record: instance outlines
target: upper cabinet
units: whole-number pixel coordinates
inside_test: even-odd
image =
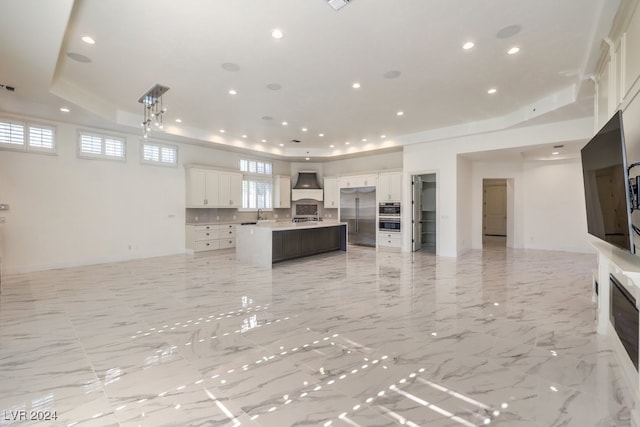
[[[402,201],[402,172],[385,172],[379,174],[378,179],[377,194],[377,198],[379,202],[392,201]]]
[[[353,188],[360,187],[377,186],[377,176],[372,174],[368,175],[361,175],[345,176],[340,178],[340,188]]]
[[[191,208],[237,208],[242,206],[242,174],[231,172],[200,168],[187,168],[186,173],[186,207]]]
[[[276,175],[274,178],[274,195],[273,208],[291,208],[291,178],[288,176],[284,176]]]
[[[242,207],[242,174],[238,173],[219,171],[219,182],[218,207],[225,208],[238,208]]]
[[[324,208],[330,208],[335,209],[339,208],[340,196],[339,183],[338,178],[324,178]]]

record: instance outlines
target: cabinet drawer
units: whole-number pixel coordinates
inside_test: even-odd
[[[201,231],[205,231],[216,230],[218,226],[214,225],[199,225],[195,226],[195,232]]]
[[[232,238],[220,239],[219,240],[219,247],[220,249],[231,248],[235,247],[235,237]]]
[[[222,239],[231,238],[229,237],[235,238],[235,228],[231,229],[224,229],[218,230],[218,238]]]
[[[231,229],[235,230],[236,225],[234,224],[222,224],[217,227],[222,230],[227,230]]]
[[[196,230],[195,233],[195,240],[198,241],[205,241],[214,239],[218,238],[218,230]]]
[[[392,247],[397,248],[401,248],[401,241],[402,241],[400,233],[378,233],[378,245],[381,246]]]
[[[217,240],[211,240],[209,241],[199,241],[195,242],[195,249],[194,249],[196,252],[201,251],[214,250],[219,249],[219,241]]]

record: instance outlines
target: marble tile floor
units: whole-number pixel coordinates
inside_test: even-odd
[[[270,271],[236,263],[233,250],[131,261],[5,277],[0,302],[0,426],[46,425],[59,426],[320,426],[369,427],[402,425],[444,427],[497,426],[520,427],[575,426],[629,426],[632,400],[607,337],[595,334],[595,311],[591,297],[591,275],[596,261],[594,255],[494,247],[468,253],[456,259],[437,257],[430,253],[403,254],[350,246],[348,253],[337,252],[280,264]],[[32,416],[56,420],[24,421]]]

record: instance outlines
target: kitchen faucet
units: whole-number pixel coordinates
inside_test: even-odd
[[[257,214],[257,220],[259,221],[264,219],[262,215],[262,209],[258,209]]]

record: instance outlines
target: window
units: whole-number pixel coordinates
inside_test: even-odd
[[[242,159],[240,162],[240,171],[245,172],[252,174],[268,175],[272,175],[272,165],[270,162],[266,162],[251,160]]]
[[[258,180],[244,179],[242,188],[243,192],[242,207],[246,209],[272,209],[272,182],[265,180]]]
[[[245,209],[272,209],[272,166],[271,162],[245,159],[240,159],[240,169],[244,174],[242,190],[243,191],[242,206]]]
[[[109,135],[86,131],[78,131],[78,156],[82,158],[96,158],[101,159],[126,160],[125,142],[125,138],[117,136]]]
[[[55,153],[56,149],[55,142],[55,126],[37,124],[23,121],[15,120],[0,119],[0,148],[37,152]]]
[[[178,158],[178,147],[171,145],[161,144],[153,142],[144,141],[140,144],[142,148],[141,161],[143,163],[172,166],[177,166]]]

